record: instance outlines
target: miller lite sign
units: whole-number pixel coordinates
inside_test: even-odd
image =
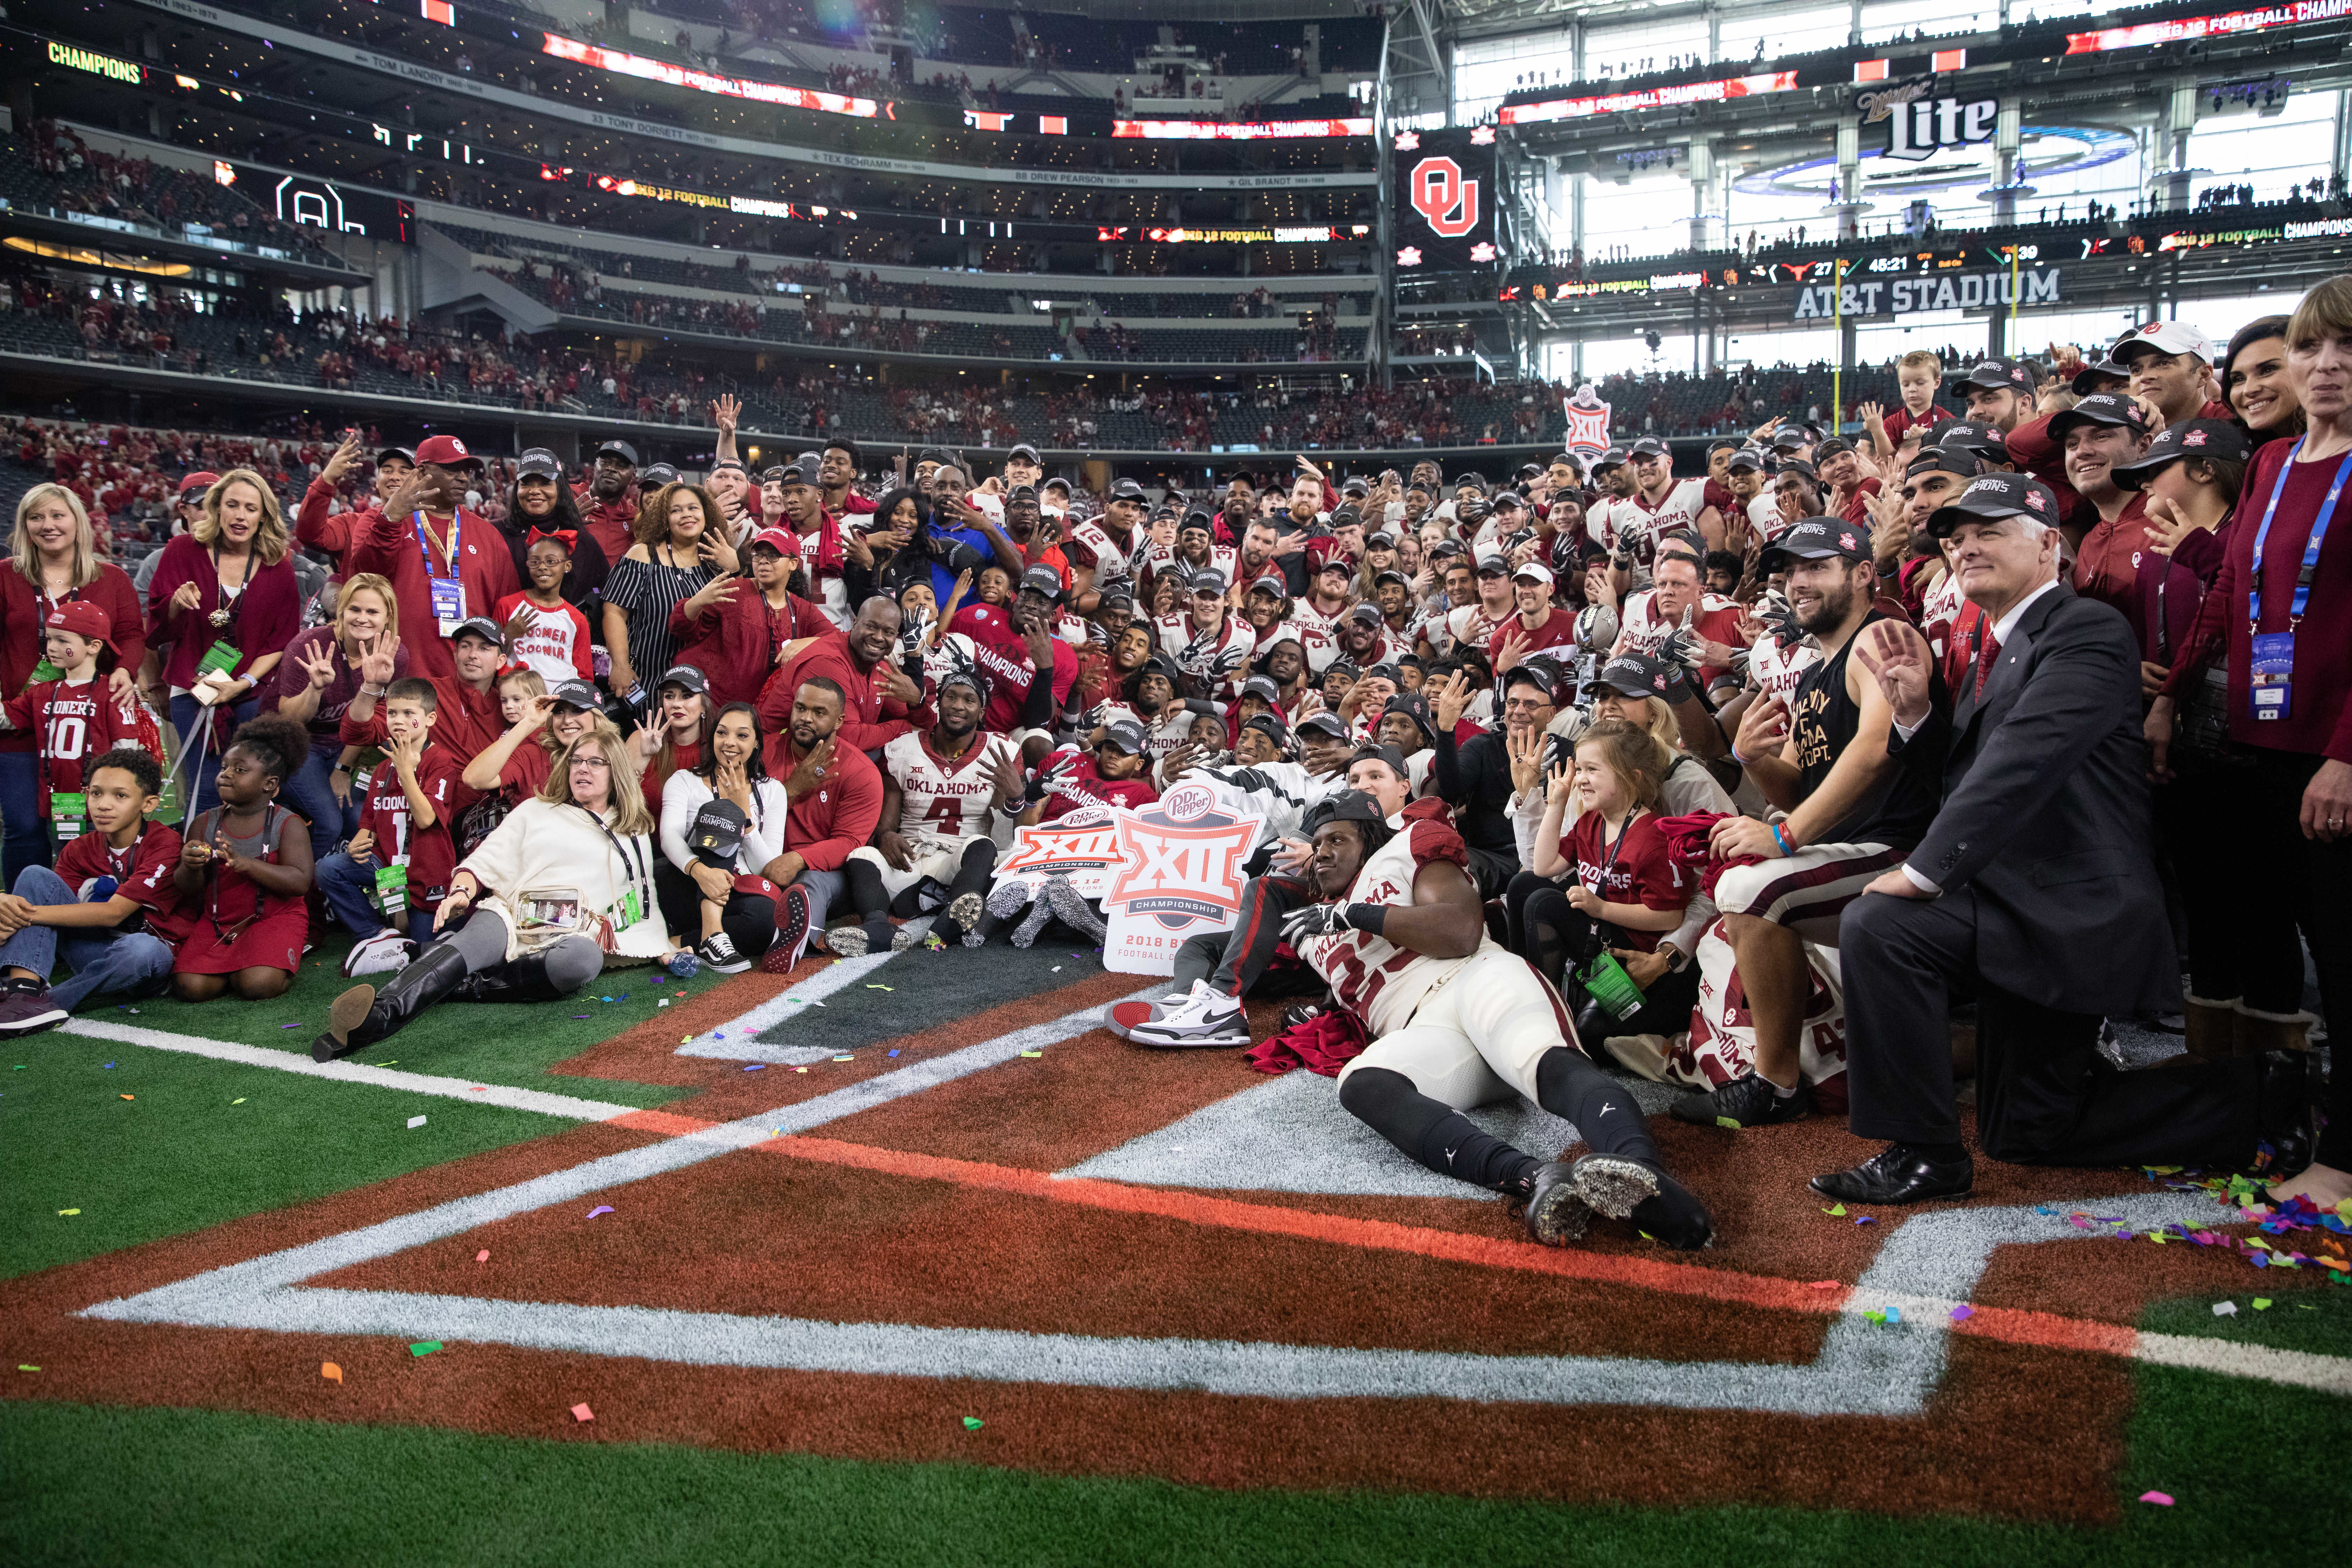
[[[1103,901],[1109,923],[1102,962],[1112,972],[1163,975],[1172,973],[1176,952],[1191,935],[1230,929],[1236,918],[1247,874],[1244,868],[1259,838],[1262,818],[1228,810],[1207,785],[1180,782],[1157,802],[1139,810],[1113,813],[1118,858]]]
[[[1884,156],[1905,161],[1922,161],[1939,151],[1990,142],[1996,136],[1999,100],[1990,98],[1964,102],[1954,97],[1932,97],[1935,78],[1925,77],[1856,95],[1862,124],[1886,123],[1889,137]]]

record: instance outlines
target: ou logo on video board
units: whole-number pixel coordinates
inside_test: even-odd
[[[1478,180],[1466,178],[1460,165],[1452,156],[1433,155],[1420,160],[1409,175],[1409,201],[1436,234],[1450,238],[1461,238],[1478,227],[1480,212],[1480,185]]]
[[[1171,973],[1176,952],[1191,935],[1228,929],[1236,918],[1246,877],[1244,867],[1258,839],[1262,818],[1224,809],[1216,793],[1203,784],[1181,783],[1158,802],[1139,811],[1116,813],[1120,860],[1104,903],[1110,919],[1104,952],[1105,967],[1117,973]]]

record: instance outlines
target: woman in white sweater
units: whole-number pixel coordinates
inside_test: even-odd
[[[331,1006],[330,1028],[313,1043],[313,1059],[330,1060],[391,1037],[425,1009],[457,994],[474,1000],[539,1001],[571,994],[594,979],[607,963],[641,963],[665,958],[673,949],[656,896],[654,825],[634,774],[629,748],[610,721],[600,715],[562,752],[541,792],[519,805],[454,872],[448,895],[436,911],[436,939],[381,991],[364,984],[342,994]]]
[[[681,943],[699,938],[697,954],[710,968],[724,973],[742,972],[765,953],[777,939],[775,908],[782,892],[763,873],[783,852],[790,801],[781,782],[765,776],[756,709],[750,702],[733,702],[716,714],[701,764],[672,774],[664,786],[655,886],[663,918]],[[734,809],[709,812],[716,802]]]

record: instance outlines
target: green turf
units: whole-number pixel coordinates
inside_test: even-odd
[[[0,1551],[16,1563],[577,1563],[582,1562],[1072,1564],[1126,1563],[1605,1564],[1612,1568],[1752,1560],[1769,1563],[2101,1568],[2217,1568],[2342,1560],[2322,1542],[2319,1499],[2337,1495],[2345,1400],[2172,1369],[2142,1369],[2129,1458],[2115,1483],[2123,1521],[2107,1530],[1741,1507],[1644,1510],[1360,1493],[1239,1492],[986,1468],[986,1432],[973,1435],[974,1465],[884,1465],[793,1455],[754,1456],[675,1447],[512,1439],[412,1427],[350,1427],[240,1415],[10,1403],[0,1410]],[[2176,1495],[2168,1510],[2131,1500],[2151,1487]]]
[[[648,1107],[667,1103],[693,1091],[677,1087],[547,1074],[547,1069],[658,1015],[657,1000],[691,1000],[729,977],[704,971],[690,980],[677,981],[656,968],[642,966],[609,972],[575,998],[525,1006],[447,1003],[430,1010],[394,1038],[352,1058],[365,1063],[396,1062],[406,1070]],[[257,1004],[228,998],[196,1005],[159,998],[128,1005],[102,1005],[78,1015],[81,1022],[98,1029],[118,1023],[302,1054],[324,1027],[331,1000],[352,984],[339,973],[343,943],[314,952],[287,995]]]
[[[2281,1274],[2247,1268],[2235,1293],[2173,1300],[2153,1304],[2144,1315],[2141,1326],[2154,1331],[2338,1356],[2352,1356],[2352,1287],[2281,1289]],[[2211,1306],[2222,1300],[2234,1301],[2239,1312],[2234,1316],[2215,1317]],[[2259,1299],[2273,1302],[2258,1311],[2252,1303]],[[2300,1245],[2307,1249],[2313,1245],[2306,1235]]]
[[[562,1119],[375,1087],[320,1079],[190,1056],[48,1034],[15,1041],[0,1076],[0,1277],[12,1277],[310,1199],[575,1126]],[[425,1115],[426,1126],[410,1130],[406,1121]]]

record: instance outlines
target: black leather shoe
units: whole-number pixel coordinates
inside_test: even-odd
[[[1972,1194],[1973,1164],[1966,1154],[1955,1162],[1937,1162],[1899,1142],[1852,1169],[1812,1178],[1811,1188],[1839,1202],[1869,1205],[1898,1205],[1937,1199],[1968,1197]]]
[[[2270,1183],[2290,1180],[2312,1163],[2318,1139],[2319,1110],[2324,1097],[2317,1054],[2311,1051],[2286,1050],[2265,1052],[2257,1058],[2258,1081],[2257,1144],[2240,1173]]]

